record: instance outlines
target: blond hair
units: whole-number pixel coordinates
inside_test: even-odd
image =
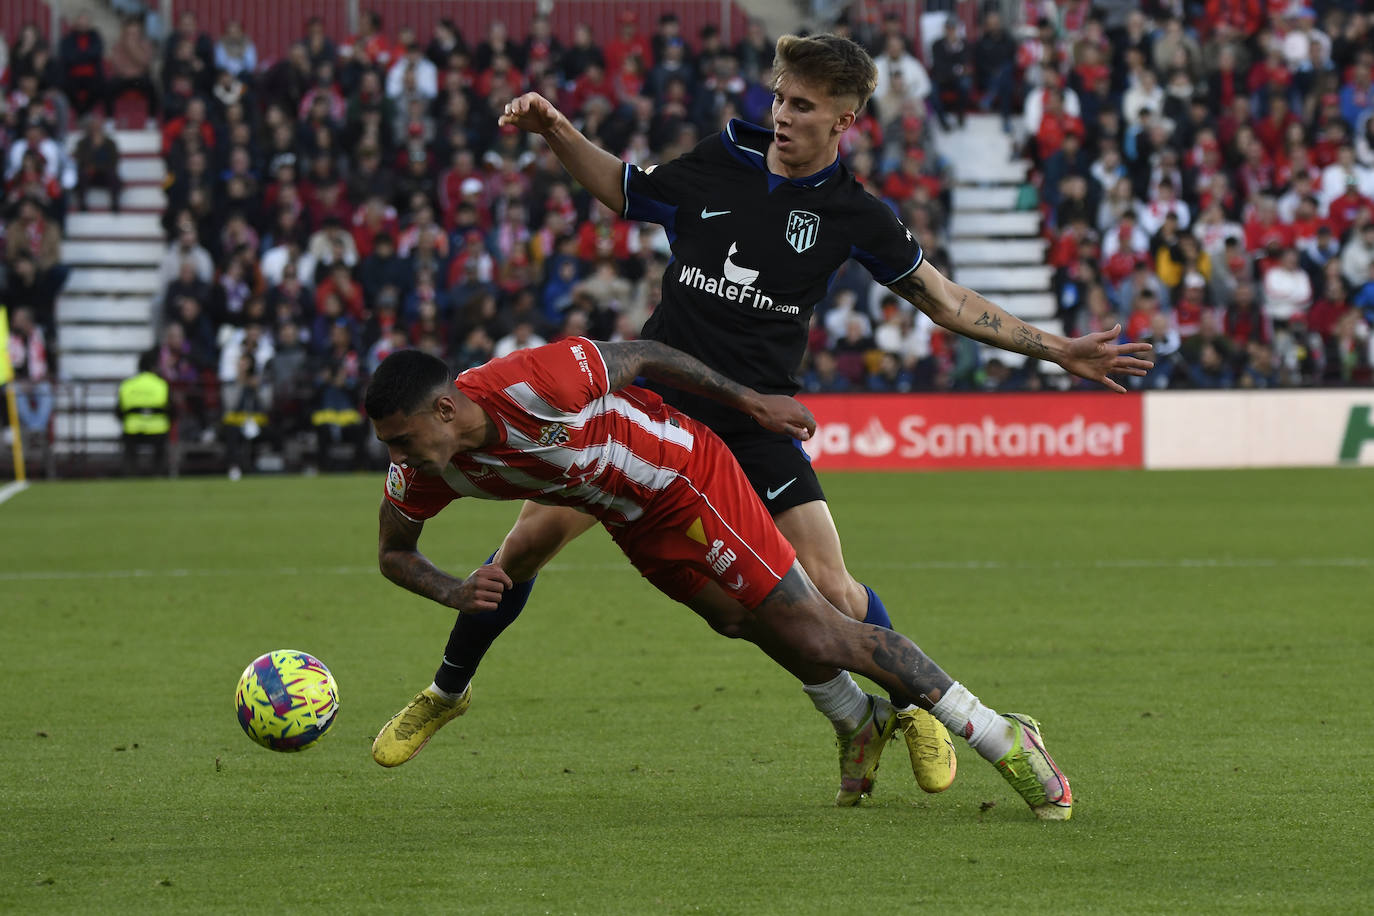
[[[813,36],[784,35],[777,40],[774,66],[774,87],[786,75],[823,89],[834,98],[850,97],[856,100],[855,111],[861,110],[875,91],[877,79],[877,67],[865,49],[851,40],[834,34],[822,34]]]

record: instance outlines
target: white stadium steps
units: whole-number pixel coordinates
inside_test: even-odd
[[[99,266],[148,265],[160,265],[166,246],[159,241],[69,240],[62,245],[62,260],[71,266],[95,265]]]
[[[1052,293],[1014,293],[995,296],[995,303],[1018,317],[1031,322],[1039,322],[1055,318],[1058,308]]]
[[[1013,293],[1049,290],[1053,270],[1047,265],[996,268],[992,267],[982,267],[954,268],[954,279],[962,285],[979,292],[990,293],[996,292]]]
[[[151,297],[160,294],[158,270],[149,268],[136,269],[101,268],[73,269],[64,290],[64,294],[88,294],[95,295],[118,294],[143,294]]]
[[[122,156],[119,165],[119,175],[123,181],[135,183],[156,183],[160,185],[165,181],[167,174],[165,164],[160,158]]]
[[[118,130],[113,133],[113,138],[120,151],[122,156],[141,155],[160,156],[162,148],[162,136],[158,130]]]
[[[126,185],[120,196],[121,208],[126,211],[161,214],[166,208],[166,195],[161,186]],[[93,188],[87,194],[87,203],[93,209],[109,209],[110,193],[102,188]]]
[[[1041,239],[1004,239],[1000,240],[962,239],[955,238],[949,245],[950,257],[955,265],[1014,265],[1018,264],[1037,265],[1045,263],[1046,243]]]
[[[68,214],[66,226],[68,244],[75,241],[93,239],[156,241],[164,251],[164,232],[159,216],[153,213],[116,213],[100,211],[87,212],[75,212]]]
[[[58,302],[57,314],[62,323],[127,324],[150,325],[153,319],[153,298],[145,296],[117,297],[113,296],[83,296],[64,291]]]
[[[92,324],[64,324],[59,328],[58,341],[62,352],[67,355],[77,352],[108,352],[145,351],[153,346],[155,339],[154,329],[149,321],[139,325],[130,324],[116,325]]]
[[[92,382],[82,386],[78,389],[71,386],[56,386],[55,391],[55,407],[60,411],[68,412],[76,410],[114,412],[117,402],[118,384],[114,382]]]
[[[966,185],[953,188],[952,205],[955,212],[990,211],[1014,211],[1019,191],[1015,187],[1002,185],[986,186]]]
[[[106,381],[126,378],[135,374],[137,370],[138,354],[134,352],[116,354],[108,353],[77,353],[63,354],[61,363],[62,373],[65,378],[72,381],[86,381],[93,380]]]
[[[99,411],[89,410],[73,413],[56,413],[55,418],[56,434],[59,439],[80,440],[119,440],[121,433],[120,422],[113,409]]]
[[[1041,227],[1041,217],[1038,211],[984,212],[962,213],[956,210],[950,221],[950,233],[953,238],[1026,237],[1039,235]]]
[[[1017,207],[1030,164],[1015,158],[1013,139],[1003,131],[1000,117],[974,113],[957,131],[936,133],[936,146],[953,173],[952,212],[949,222],[949,253],[953,280],[985,295],[992,301],[1023,320],[1058,329],[1056,303],[1051,290],[1052,270],[1046,263],[1047,245],[1042,235],[1042,218],[1038,209],[1021,210]],[[1007,365],[1020,366],[1025,357],[990,347],[978,348],[983,362],[995,356]]]

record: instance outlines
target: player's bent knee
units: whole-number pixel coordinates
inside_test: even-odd
[[[867,613],[867,594],[862,585],[853,578],[843,566],[836,569],[821,569],[818,576],[813,576],[813,583],[830,604],[852,619],[862,621]]]
[[[731,639],[750,639],[752,631],[751,619],[742,607],[735,609],[727,609],[717,606],[711,607],[698,607],[694,608],[716,633]]]
[[[535,576],[559,551],[565,542],[560,533],[516,527],[510,532],[502,543],[498,556],[499,564],[515,582],[527,581]]]

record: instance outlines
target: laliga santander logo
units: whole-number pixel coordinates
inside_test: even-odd
[[[888,432],[877,417],[872,417],[863,430],[853,437],[852,445],[854,453],[867,458],[876,458],[884,456],[893,451],[897,442],[896,438]]]
[[[1089,420],[1077,413],[1063,419],[1046,422],[1004,421],[987,414],[974,419],[952,422],[933,420],[918,412],[887,417],[895,432],[876,414],[852,424],[836,418],[827,423],[821,416],[814,436],[802,445],[813,459],[834,456],[840,460],[835,467],[898,467],[906,463],[939,465],[949,460],[992,459],[993,464],[1051,464],[1119,458],[1126,456],[1133,423],[1123,421]],[[860,421],[863,425],[858,432],[853,431]]]

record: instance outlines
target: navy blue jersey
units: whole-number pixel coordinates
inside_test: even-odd
[[[683,350],[736,381],[766,393],[794,394],[799,388],[798,371],[807,345],[809,321],[816,304],[824,298],[835,272],[850,257],[856,258],[882,285],[890,285],[918,268],[923,256],[921,248],[889,207],[867,192],[840,161],[806,178],[790,179],[769,172],[765,159],[772,132],[735,119],[719,135],[708,137],[683,156],[645,171],[628,164],[624,171],[625,217],[663,225],[674,256],[664,275],[661,301],[642,329],[642,336]],[[714,426],[712,414],[727,418],[712,401],[673,397],[682,409]]]

